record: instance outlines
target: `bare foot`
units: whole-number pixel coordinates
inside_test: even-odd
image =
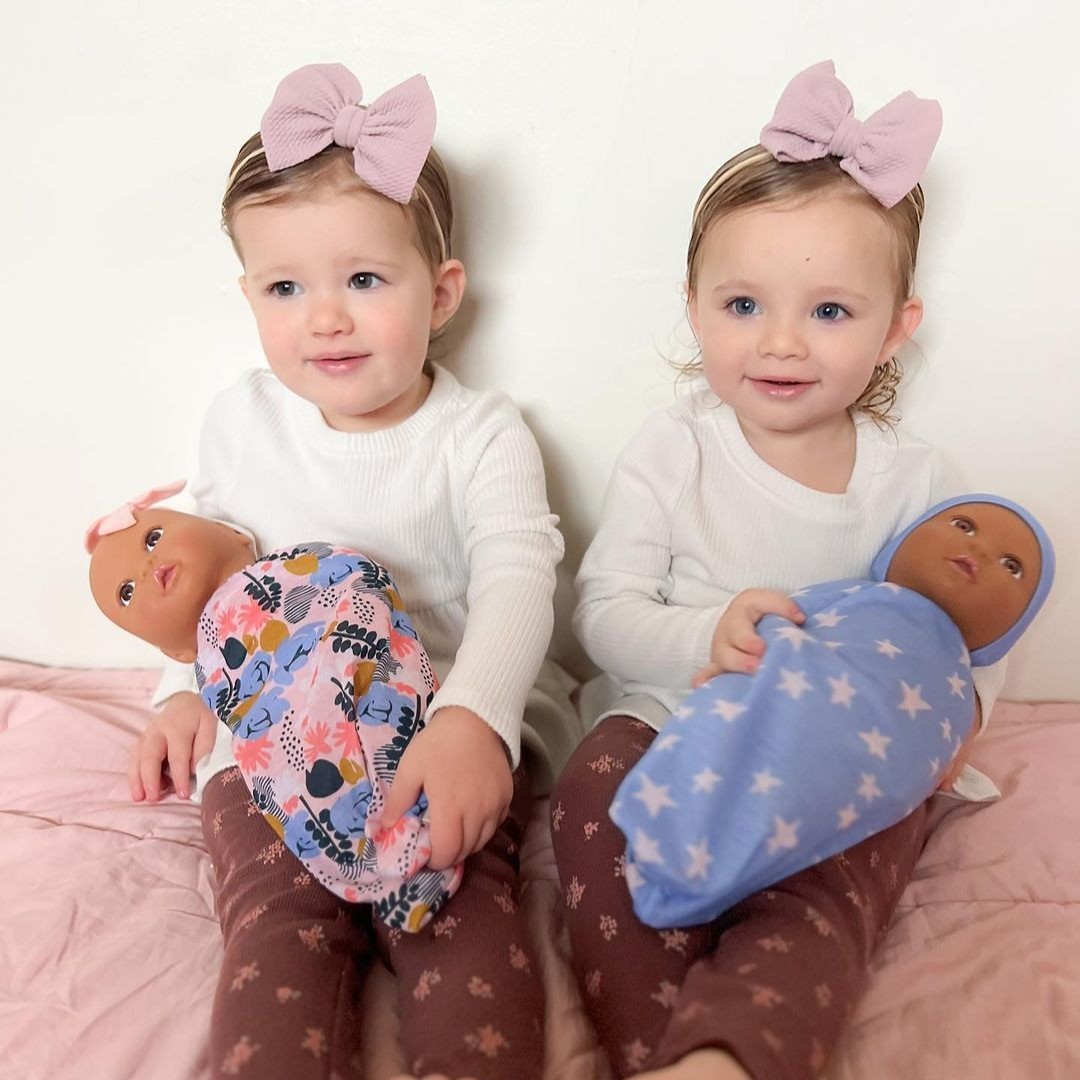
[[[725,1051],[713,1049],[704,1049],[693,1052],[671,1066],[653,1071],[638,1074],[636,1080],[751,1080],[750,1074],[745,1071],[736,1059]]]

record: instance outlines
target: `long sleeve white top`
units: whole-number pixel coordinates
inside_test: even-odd
[[[199,476],[192,488],[198,514],[239,523],[253,532],[260,553],[311,540],[354,547],[388,568],[441,683],[428,714],[444,706],[464,706],[481,716],[505,742],[516,767],[523,737],[547,773],[559,768],[579,736],[576,716],[556,692],[531,694],[552,635],[555,568],[563,553],[563,541],[548,506],[542,461],[534,439],[511,401],[501,393],[471,391],[436,364],[431,391],[419,410],[394,428],[352,434],[329,428],[317,407],[287,390],[269,370],[251,370],[212,402],[201,435]],[[216,772],[234,763],[230,732],[221,724],[213,753],[196,770],[199,790]],[[169,662],[154,701],[194,686],[192,667]]]
[[[620,455],[609,485],[598,530],[578,573],[579,604],[574,617],[575,630],[591,660],[613,678],[618,692],[607,695],[605,714],[633,714],[658,730],[688,690],[692,675],[708,661],[715,624],[735,594],[749,588],[767,588],[789,593],[818,582],[867,576],[873,558],[891,537],[937,502],[961,492],[958,480],[935,447],[861,416],[856,419],[856,457],[847,490],[838,494],[817,492],[764,463],[747,441],[730,406],[721,403],[699,382],[683,400],[652,415]],[[1004,661],[973,674],[985,721],[1004,680]]]

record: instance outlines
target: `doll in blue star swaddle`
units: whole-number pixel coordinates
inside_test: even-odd
[[[819,584],[794,594],[807,618],[803,625],[769,614],[758,625],[767,647],[757,672],[719,674],[686,696],[671,722],[620,784],[609,814],[627,838],[626,875],[637,916],[648,925],[668,928],[706,923],[745,897],[851,846],[899,821],[936,790],[976,721],[970,667],[995,663],[1008,651],[1039,611],[1052,584],[1055,554],[1045,531],[1025,509],[994,495],[969,495],[934,506],[887,545],[873,562],[869,579]]]

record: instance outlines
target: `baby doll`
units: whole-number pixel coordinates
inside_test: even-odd
[[[111,621],[184,663],[194,662],[202,700],[233,732],[235,756],[256,806],[286,845],[323,885],[349,902],[370,902],[386,924],[415,932],[424,925],[461,883],[461,865],[442,872],[423,870],[430,852],[425,798],[388,830],[379,827],[381,810],[399,758],[412,736],[423,727],[423,713],[435,690],[435,676],[386,570],[357,552],[321,543],[303,544],[257,558],[250,538],[228,524],[151,506],[183,489],[182,482],[151,491],[95,523],[86,534],[92,596]]]
[[[976,721],[970,667],[994,663],[1008,651],[1042,606],[1053,580],[1054,556],[1049,539],[1036,520],[1019,506],[991,495],[971,495],[938,504],[892,540],[873,561],[869,579],[821,584],[794,594],[807,617],[803,627],[773,614],[761,619],[759,632],[768,644],[757,672],[718,674],[686,697],[670,723],[620,785],[609,814],[627,837],[626,876],[637,915],[648,925],[666,928],[706,923],[745,897],[851,846],[901,820],[937,789]]]

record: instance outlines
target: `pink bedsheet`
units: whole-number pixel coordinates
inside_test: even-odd
[[[0,1076],[22,1080],[124,1080],[197,1080],[206,1074],[205,1036],[220,950],[206,855],[202,848],[197,808],[172,798],[154,806],[129,802],[126,784],[127,747],[146,718],[145,704],[157,672],[68,670],[0,661],[0,956],[5,992],[0,1002]],[[1007,797],[992,807],[953,810],[934,833],[875,964],[868,991],[829,1070],[830,1080],[977,1080],[1080,1076],[1080,705],[1000,706],[974,760],[998,780]],[[544,801],[538,799],[523,853],[525,904],[535,931],[548,992],[547,1080],[607,1080],[609,1073],[597,1050],[567,968]],[[365,1019],[369,1079],[384,1080],[399,1068],[390,977],[382,972],[370,981]]]

